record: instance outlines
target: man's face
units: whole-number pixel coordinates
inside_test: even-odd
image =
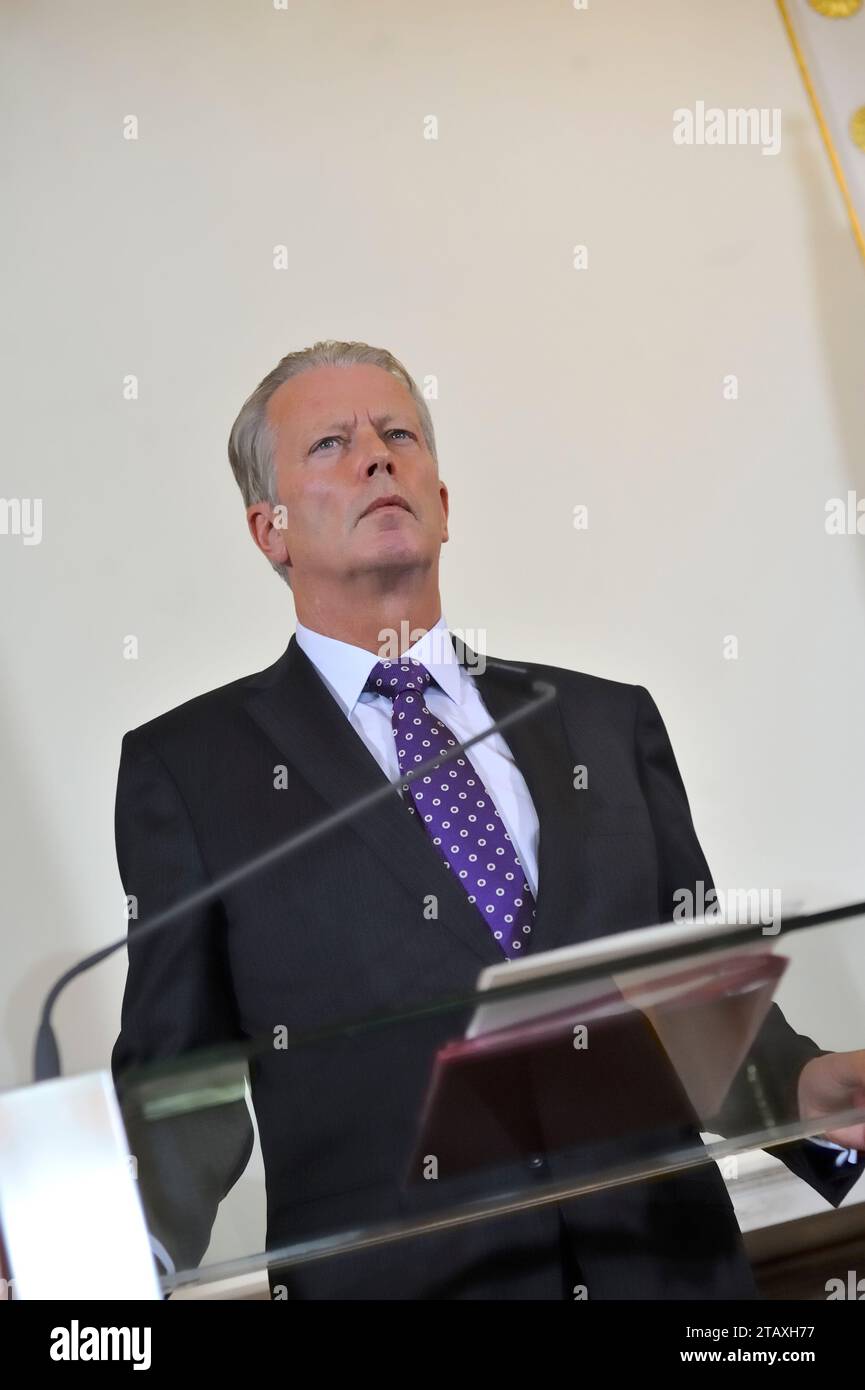
[[[325,578],[348,579],[375,571],[384,573],[430,566],[447,537],[448,494],[425,442],[411,396],[406,387],[382,367],[364,365],[315,367],[285,382],[270,399],[266,416],[277,434],[274,459],[278,500],[285,508],[284,525],[277,536],[271,533],[271,544],[284,543],[293,589]],[[399,497],[403,505],[370,506],[385,497]]]

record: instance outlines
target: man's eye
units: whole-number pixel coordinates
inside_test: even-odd
[[[327,436],[322,439],[313,445],[310,451],[312,453],[319,451],[325,445],[331,442],[343,442],[341,436]],[[386,432],[390,435],[395,435],[400,434],[416,440],[416,436],[410,431],[401,427],[396,427]]]

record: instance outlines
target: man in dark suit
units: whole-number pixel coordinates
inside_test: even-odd
[[[130,934],[128,979],[112,1066],[120,1089],[127,1068],[233,1041],[337,1028],[336,1036],[255,1054],[249,1076],[267,1176],[268,1248],[430,1211],[428,1194],[402,1182],[433,1057],[466,1023],[458,1010],[418,1012],[424,1004],[468,995],[482,966],[672,918],[676,892],[712,889],[679,771],[659,712],[647,690],[542,664],[527,669],[557,688],[556,704],[480,744],[446,770],[453,809],[419,779],[289,860],[275,863],[186,913],[160,935],[136,944],[134,928],[413,765],[413,733],[427,758],[525,703],[527,692],[468,648],[459,660],[440,610],[439,555],[447,534],[448,493],[439,476],[432,421],[412,378],[389,353],[363,345],[327,342],[285,357],[247,400],[232,430],[229,453],[254,541],[293,591],[298,629],[272,667],[187,702],[124,736],[117,795],[116,830],[121,879],[140,909]],[[755,1290],[730,1201],[716,1166],[705,1166],[283,1270],[271,1282],[284,1297],[570,1299],[577,1284],[592,1298],[748,1298]],[[252,1131],[242,1102],[179,1120],[161,1135],[158,1189],[144,1187],[151,1225],[180,1260],[197,1263],[205,1251],[216,1206],[248,1161]],[[829,1055],[792,1029],[774,1007],[753,1049],[779,1118],[828,1115],[865,1097],[865,1052]],[[804,1142],[783,1149],[784,1161],[837,1205],[862,1171],[858,1160],[837,1167],[835,1153]],[[550,1149],[491,1179],[446,1185],[439,1201],[562,1177],[559,1156]],[[400,1023],[340,1035],[339,1025],[377,1015],[403,1015]],[[825,1137],[842,1145],[865,1149],[865,1125]],[[741,1078],[734,1090],[740,1118],[754,1101]],[[685,1123],[675,1139],[696,1148],[697,1127]],[[588,768],[588,786],[574,787],[578,766]]]

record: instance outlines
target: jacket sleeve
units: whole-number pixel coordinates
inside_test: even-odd
[[[700,901],[699,883],[705,895],[715,888],[694,827],[686,792],[662,718],[649,692],[639,685],[636,689],[635,745],[640,777],[656,839],[659,869],[658,922],[673,921],[676,891],[687,889]],[[748,1055],[735,1076],[720,1113],[710,1121],[713,1132],[735,1136],[761,1130],[773,1123],[790,1123],[798,1114],[798,1078],[806,1062],[825,1051],[807,1036],[797,1033],[787,1022],[777,1004],[772,1004]],[[865,1168],[865,1161],[836,1165],[836,1154],[804,1140],[769,1150],[834,1206],[838,1206]]]
[[[178,1268],[196,1267],[205,1253],[218,1204],[246,1167],[253,1145],[253,1130],[245,1098],[154,1119],[144,1119],[134,1069],[243,1040],[226,957],[224,912],[218,899],[192,909],[144,941],[136,942],[136,929],[208,884],[190,815],[168,768],[140,730],[123,737],[115,810],[115,835],[118,864],[127,899],[133,899],[129,922],[128,971],[122,1007],[120,1032],[112,1051],[111,1066],[137,1168],[141,1197],[150,1230],[162,1242]]]

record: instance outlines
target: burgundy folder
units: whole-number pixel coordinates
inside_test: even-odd
[[[487,1166],[497,1166],[603,1141],[617,1141],[702,1122],[716,1113],[760,1026],[788,961],[768,953],[735,955],[702,967],[698,964],[628,984],[628,975],[598,982],[598,994],[590,1000],[471,1038],[452,1041],[436,1053],[406,1180],[411,1183],[427,1179],[433,1171],[441,1180]],[[587,1048],[575,1047],[578,1026],[586,1025]]]

